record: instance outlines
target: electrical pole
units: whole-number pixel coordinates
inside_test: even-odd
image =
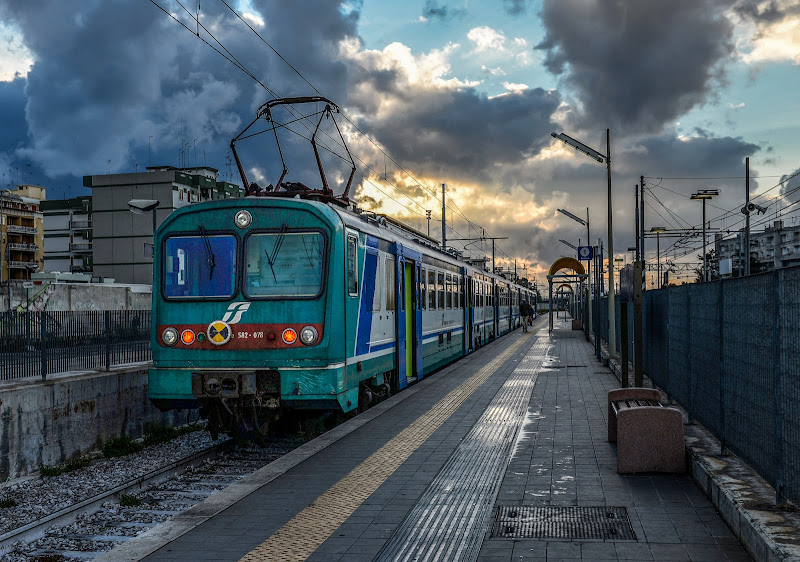
[[[610,137],[610,129],[607,129],[607,152],[606,157],[608,190],[608,253],[609,259],[608,280],[609,284],[608,301],[609,316],[608,321],[608,347],[609,357],[616,357],[615,304],[614,281],[614,262],[613,239],[613,218],[612,195],[611,162]]]
[[[744,241],[744,275],[750,275],[750,254],[749,250],[750,246],[750,213],[746,212],[746,221]],[[749,170],[749,156],[746,159],[746,199],[745,206],[748,206],[750,201]]]
[[[446,230],[446,203],[445,194],[446,184],[442,183],[442,247],[445,251],[447,247]]]

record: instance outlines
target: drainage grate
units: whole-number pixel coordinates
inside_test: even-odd
[[[547,506],[542,507],[524,506],[498,506],[491,537],[508,538],[597,539],[612,540],[637,540],[625,507],[569,507]]]

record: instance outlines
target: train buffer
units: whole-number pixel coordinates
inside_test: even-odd
[[[548,334],[546,316],[534,322],[533,333],[515,332],[484,347],[304,445],[169,521],[107,553],[101,560],[402,560],[455,560],[636,559],[747,559],[747,553],[688,474],[621,475],[616,472],[615,446],[606,439],[607,392],[620,384],[611,372],[594,362],[591,345],[562,318]]]

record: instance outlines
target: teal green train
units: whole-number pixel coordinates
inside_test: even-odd
[[[433,240],[386,217],[312,199],[262,196],[194,204],[174,212],[158,229],[155,242],[152,344],[154,365],[149,374],[149,397],[161,410],[199,408],[213,432],[233,432],[238,427],[262,427],[286,409],[309,409],[351,412],[416,381],[520,326],[519,305],[522,298],[534,303],[532,291],[471,265],[439,249]]]
[[[363,409],[520,326],[519,302],[535,302],[532,291],[458,259],[440,248],[437,241],[390,218],[359,210],[347,197],[356,167],[347,151],[352,168],[343,193],[335,197],[328,184],[316,142],[322,120],[335,123],[336,104],[318,97],[272,99],[257,110],[256,119],[230,143],[248,197],[193,204],[173,212],[155,233],[154,248],[152,351],[154,365],[149,374],[149,398],[162,410],[198,408],[212,433],[265,433],[271,421],[290,411],[319,411],[345,414]],[[325,105],[311,139],[323,189],[285,181],[286,163],[279,181],[265,190],[248,182],[234,144],[261,118],[271,124],[279,143],[273,111],[277,106]]]

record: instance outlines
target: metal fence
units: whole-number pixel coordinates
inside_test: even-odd
[[[748,463],[777,490],[778,497],[800,503],[800,337],[800,266],[746,277],[644,292],[644,371],[651,380],[687,410],[690,416],[698,421],[722,441],[724,445]]]
[[[12,312],[0,313],[0,380],[6,380],[33,377],[46,378],[47,375],[70,371],[108,369],[113,365],[145,361],[150,360],[150,326],[151,312],[147,310],[117,311]]]

